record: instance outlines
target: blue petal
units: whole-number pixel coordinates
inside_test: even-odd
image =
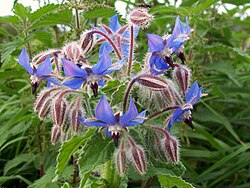
[[[149,53],[150,52],[159,52],[163,50],[164,49],[164,45],[162,37],[158,36],[154,34],[147,34],[148,40]]]
[[[146,110],[140,113],[134,118],[130,121],[126,123],[127,128],[129,126],[133,126],[143,123],[145,119],[146,111]]]
[[[83,69],[81,69],[73,62],[69,61],[65,59],[62,59],[63,66],[64,70],[64,74],[67,76],[74,76],[81,77],[85,77],[87,76],[87,72]]]
[[[76,90],[77,89],[83,84],[84,81],[85,83],[85,79],[80,77],[73,77],[73,78],[64,82],[63,81],[63,85],[64,85],[71,88],[72,89]]]
[[[105,131],[106,135],[109,137],[111,137],[111,135],[112,137],[111,132],[108,131],[108,125]]]
[[[23,48],[19,56],[18,63],[26,69],[30,75],[33,75],[33,70],[30,65],[29,62],[29,57],[27,52],[25,48]]]
[[[157,69],[160,70],[167,70],[168,69],[168,65],[166,61],[160,57],[156,55],[158,57],[154,60],[156,61],[154,62]]]
[[[88,126],[94,126],[103,127],[107,126],[107,124],[103,122],[96,120],[90,120],[83,118],[78,118],[76,119],[85,125]]]
[[[112,61],[107,51],[105,50],[107,49],[104,49],[98,63],[92,68],[92,70],[95,74],[99,74],[103,72],[107,69],[112,65]]]
[[[119,24],[118,18],[118,14],[115,14],[114,16],[110,18],[110,27],[114,33],[115,32],[122,26]]]
[[[168,124],[168,130],[170,133],[170,130],[174,122],[179,122],[180,120],[181,122],[180,117],[185,111],[180,108],[179,108],[175,110],[174,111],[172,115],[172,117]]]
[[[44,80],[48,81],[47,85],[50,85],[50,83],[54,83],[56,85],[61,85],[55,78],[49,77],[45,77]]]
[[[116,120],[108,102],[104,96],[103,94],[99,102],[96,107],[95,111],[95,115],[97,119],[106,123],[110,125],[114,125],[116,122]]]
[[[122,53],[124,57],[128,57],[129,51],[129,44],[127,43],[121,43],[121,47]]]
[[[50,60],[50,56],[48,55],[46,59],[39,65],[36,71],[37,71],[37,76],[40,77],[45,75],[49,75],[52,71],[52,66]]]
[[[102,73],[102,75],[106,75],[112,72],[121,69],[119,68],[123,68],[122,67],[126,61],[126,58],[122,58],[124,59],[120,60],[117,62],[113,64],[106,70]]]
[[[193,98],[196,98],[198,96],[200,88],[199,90],[199,87],[197,81],[195,81],[190,87],[185,95],[186,103],[189,103],[195,99]]]
[[[155,61],[159,58],[158,55],[157,55],[153,53],[151,56],[149,61],[150,69],[151,74],[157,75],[165,73],[163,71],[159,71],[155,69]]]
[[[134,103],[132,98],[130,95],[130,104],[127,112],[120,117],[120,125],[122,125],[126,126],[126,124],[138,115],[138,111],[135,104]]]
[[[103,79],[101,78],[99,82],[98,83],[99,86],[104,86],[105,84]]]
[[[103,51],[107,50],[106,51],[107,53],[111,53],[113,50],[113,48],[109,42],[103,42],[100,47],[99,54],[99,56],[100,58],[103,53]]]

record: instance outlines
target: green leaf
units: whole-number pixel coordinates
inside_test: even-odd
[[[26,17],[27,17],[30,11],[28,11],[28,8],[24,7],[22,4],[18,3],[16,3],[14,7],[14,11],[15,15],[19,16],[23,21],[26,21]]]
[[[40,30],[33,32],[32,34],[33,38],[38,40],[44,43],[46,46],[51,47],[52,47],[52,36],[51,32],[43,31],[38,31]]]
[[[169,187],[170,188],[170,187],[183,188],[194,188],[191,184],[186,182],[182,179],[179,177],[168,175],[159,175],[157,176],[160,183],[161,187],[165,188]]]
[[[115,149],[114,146],[113,140],[109,140],[111,139],[109,138],[104,139],[99,132],[96,131],[94,135],[88,140],[82,149],[80,153],[80,157],[78,161],[78,162],[80,169],[81,174],[83,175],[93,169],[97,166],[101,164],[103,164],[112,158],[114,149]]]
[[[69,9],[63,9],[55,13],[50,13],[44,16],[43,19],[41,19],[37,21],[32,24],[31,25],[28,29],[32,29],[45,26],[49,26],[59,24],[70,25],[70,24],[72,21],[72,11]]]
[[[29,15],[29,21],[32,23],[38,20],[44,19],[42,18],[47,15],[51,12],[59,7],[61,5],[55,4],[49,4],[47,5],[46,5],[40,8],[34,12]]]
[[[1,53],[2,57],[2,61],[4,61],[8,60],[8,59],[13,51],[17,49],[18,47],[22,46],[22,42],[19,40],[15,40],[13,41],[4,43],[4,45],[3,43],[1,47],[2,49],[2,53],[1,51],[2,55]]]
[[[87,19],[92,19],[102,17],[110,17],[116,14],[116,11],[114,9],[106,7],[99,7],[92,10],[86,11],[83,14],[84,18]]]
[[[0,23],[10,23],[15,24],[19,23],[19,20],[17,16],[8,16],[4,17],[0,17]]]
[[[73,138],[66,142],[64,142],[59,151],[59,154],[57,158],[57,165],[56,174],[59,175],[62,173],[68,162],[70,158],[74,153],[77,149],[78,150],[81,145],[88,140],[90,136],[94,133],[95,130],[93,129],[89,129],[84,135],[80,136],[74,136]]]
[[[18,179],[24,182],[28,185],[30,185],[32,182],[22,176],[18,175],[14,176],[1,176],[0,179],[0,185],[2,185],[6,182],[16,179]]]
[[[236,5],[243,5],[247,3],[247,0],[222,0],[223,3],[228,3]],[[249,1],[248,2],[249,4]]]
[[[203,0],[205,1],[201,1],[201,3],[197,5],[198,6],[193,9],[193,10],[195,14],[199,14],[200,13],[204,10],[208,8],[213,4],[219,1],[217,0]]]
[[[221,114],[217,113],[214,109],[204,102],[202,101],[203,104],[218,118],[219,121],[220,119],[221,124],[225,125],[224,126],[230,133],[235,139],[241,143],[242,142],[237,134],[234,130],[232,126],[226,117]]]

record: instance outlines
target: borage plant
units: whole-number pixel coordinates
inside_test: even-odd
[[[193,129],[191,111],[195,103],[203,96],[202,87],[198,86],[197,81],[191,84],[191,71],[186,64],[184,52],[184,42],[189,39],[191,30],[187,17],[185,26],[177,16],[172,34],[166,34],[162,37],[154,34],[147,34],[148,44],[148,52],[145,59],[143,68],[139,71],[133,70],[135,40],[140,28],[147,28],[153,19],[148,6],[140,6],[127,15],[127,25],[121,26],[118,20],[118,15],[114,15],[110,20],[110,26],[103,24],[83,32],[79,41],[70,42],[61,49],[51,50],[39,53],[30,62],[27,51],[23,49],[19,57],[19,64],[25,67],[31,77],[32,92],[35,93],[43,80],[47,81],[46,87],[41,90],[36,99],[34,109],[40,119],[49,118],[54,122],[51,133],[51,144],[61,142],[62,146],[58,157],[57,176],[58,178],[69,160],[73,154],[75,171],[73,183],[82,185],[93,184],[105,185],[109,187],[119,187],[124,181],[148,178],[145,182],[148,186],[154,177],[158,176],[158,180],[164,186],[168,178],[174,178],[176,183],[185,183],[180,178],[184,171],[179,154],[180,147],[177,137],[171,134],[171,128],[175,122],[183,121]],[[92,55],[92,49],[101,43],[98,62],[90,62],[88,57]],[[125,84],[129,85],[124,92],[120,86]],[[120,93],[119,97],[114,100],[115,93]]]

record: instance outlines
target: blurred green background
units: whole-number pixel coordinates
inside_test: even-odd
[[[174,25],[175,18],[179,15],[182,22],[188,16],[190,25],[194,30],[185,46],[185,52],[187,63],[193,72],[193,80],[198,80],[199,84],[204,86],[204,90],[209,95],[196,105],[193,111],[193,118],[196,131],[193,131],[183,124],[178,124],[173,131],[179,135],[181,146],[181,160],[187,169],[183,177],[186,181],[191,183],[196,187],[231,187],[246,188],[250,187],[250,58],[249,54],[250,50],[250,2],[246,0],[189,0],[175,1],[175,4],[163,0],[159,1],[132,1],[120,0],[126,4],[126,11],[128,12],[140,3],[146,3],[151,5],[150,13],[154,14],[155,19],[147,29],[141,30],[137,39],[136,60],[142,64],[147,48],[146,33],[154,33],[161,36],[170,32]],[[8,187],[59,187],[55,184],[51,183],[54,173],[59,145],[51,146],[50,141],[51,121],[41,123],[33,111],[33,102],[35,98],[31,93],[29,81],[29,76],[22,67],[17,64],[17,59],[22,47],[26,46],[30,49],[29,53],[33,55],[49,48],[61,48],[65,42],[78,39],[79,34],[86,28],[90,28],[90,23],[98,23],[103,22],[108,25],[108,18],[115,14],[114,6],[118,3],[112,0],[102,1],[83,1],[80,12],[82,16],[80,28],[76,28],[72,9],[73,5],[66,1],[62,4],[50,5],[49,1],[42,1],[48,5],[31,14],[31,7],[25,7],[16,0],[13,4],[13,10],[14,16],[8,16],[0,17],[0,40],[1,46],[0,81],[0,185]],[[63,175],[64,180],[69,179],[74,169],[68,167]],[[41,162],[44,166],[45,175],[40,179],[40,168]],[[121,22],[125,23],[125,19],[121,17]]]

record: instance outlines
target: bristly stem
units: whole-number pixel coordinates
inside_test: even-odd
[[[138,77],[136,77],[132,79],[129,84],[127,88],[124,96],[123,105],[123,115],[125,113],[127,104],[128,97],[132,88],[132,87],[136,81],[137,81]]]
[[[163,109],[148,116],[146,118],[144,122],[149,120],[167,111],[172,110],[174,110],[181,107],[179,106],[170,106],[168,107]]]
[[[77,184],[78,180],[79,174],[78,166],[76,157],[75,156],[71,156],[73,157],[73,165],[74,169],[73,180],[73,184]]]
[[[132,64],[133,59],[134,43],[134,28],[132,24],[130,27],[130,44],[129,42],[130,46],[129,50],[128,63],[127,72],[127,76],[130,76]]]
[[[117,55],[120,61],[122,59],[122,55],[120,51],[119,51],[117,46],[116,45],[109,36],[104,33],[104,32],[97,30],[93,30],[91,31],[94,35],[94,33],[102,35],[110,44],[113,48]]]

